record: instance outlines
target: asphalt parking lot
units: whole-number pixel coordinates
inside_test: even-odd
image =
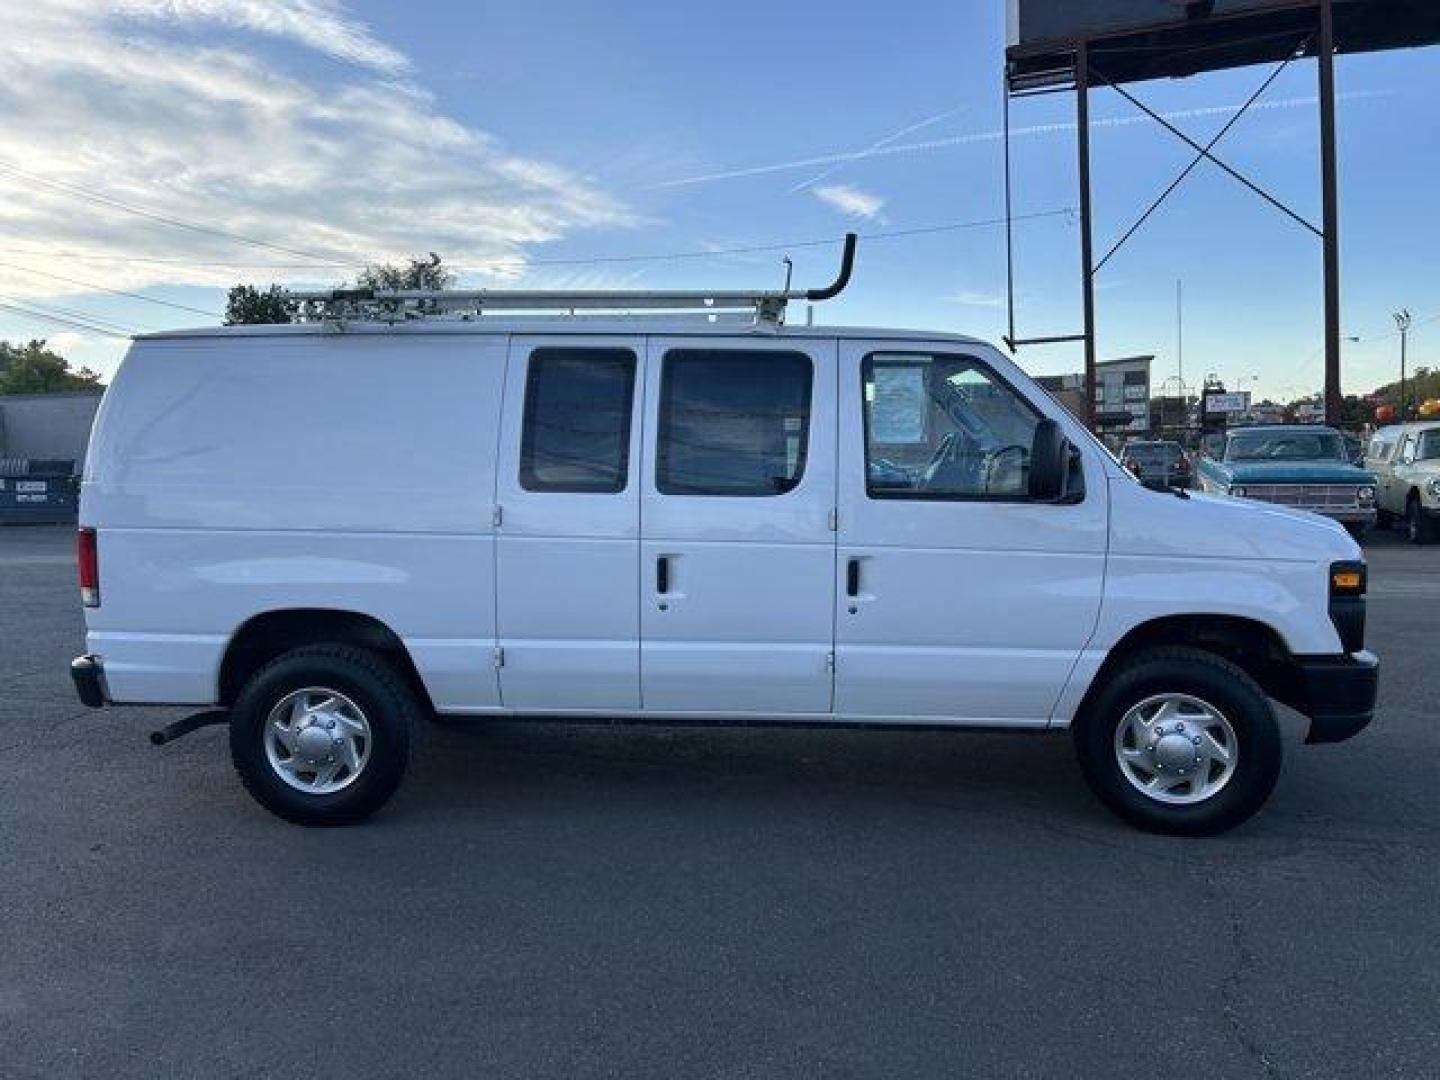
[[[231,773],[223,729],[210,728],[157,751],[143,736],[174,712],[83,709],[65,670],[83,642],[67,528],[0,529],[0,1076],[933,1077],[947,1076],[1434,1077],[1440,1028],[1440,548],[1412,549],[1387,536],[1371,542],[1370,642],[1384,660],[1378,721],[1351,744],[1306,749],[1298,717],[1287,717],[1287,766],[1270,806],[1243,828],[1217,840],[1183,841],[1138,834],[1110,817],[1085,790],[1064,737],[488,724],[428,730],[401,795],[367,826],[311,832],[275,820],[247,797]]]

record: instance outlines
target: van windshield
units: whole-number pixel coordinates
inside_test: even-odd
[[[1309,460],[1338,461],[1348,460],[1339,433],[1325,431],[1311,432],[1249,432],[1233,434],[1227,443],[1226,461]]]
[[[1440,459],[1440,427],[1422,432],[1419,438],[1415,455],[1415,461]]]

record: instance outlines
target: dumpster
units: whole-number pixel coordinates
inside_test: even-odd
[[[0,524],[73,524],[77,518],[79,480],[73,460],[52,459],[0,458]]]

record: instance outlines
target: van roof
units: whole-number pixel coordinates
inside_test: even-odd
[[[818,325],[773,325],[737,320],[695,318],[551,317],[530,320],[483,318],[471,319],[425,319],[391,323],[377,320],[224,326],[165,330],[135,336],[134,341],[192,340],[209,338],[327,336],[501,335],[505,334],[576,335],[752,336],[765,339],[788,338],[845,338],[940,341],[987,346],[982,339],[955,333],[889,328]]]

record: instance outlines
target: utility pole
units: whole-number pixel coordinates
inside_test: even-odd
[[[1182,289],[1183,283],[1181,279],[1176,280],[1176,340],[1177,376],[1183,389],[1184,384],[1183,375],[1183,294]]]
[[[1083,415],[1086,426],[1093,432],[1097,431],[1095,397],[1097,384],[1096,367],[1096,343],[1091,191],[1091,167],[1089,105],[1090,76],[1088,42],[1081,40],[1075,55],[1077,119],[1078,186],[1082,272],[1082,305],[1084,328],[1084,370],[1085,404]]]
[[[1402,309],[1393,316],[1400,334],[1400,370],[1399,393],[1399,420],[1404,423],[1407,419],[1406,353],[1408,331],[1411,325],[1411,315],[1408,309]]]
[[[1336,126],[1335,117],[1333,0],[1320,0],[1318,47],[1320,132],[1322,171],[1325,366],[1324,389],[1325,420],[1332,425],[1340,423],[1342,410],[1340,305],[1339,210],[1336,174]]]

